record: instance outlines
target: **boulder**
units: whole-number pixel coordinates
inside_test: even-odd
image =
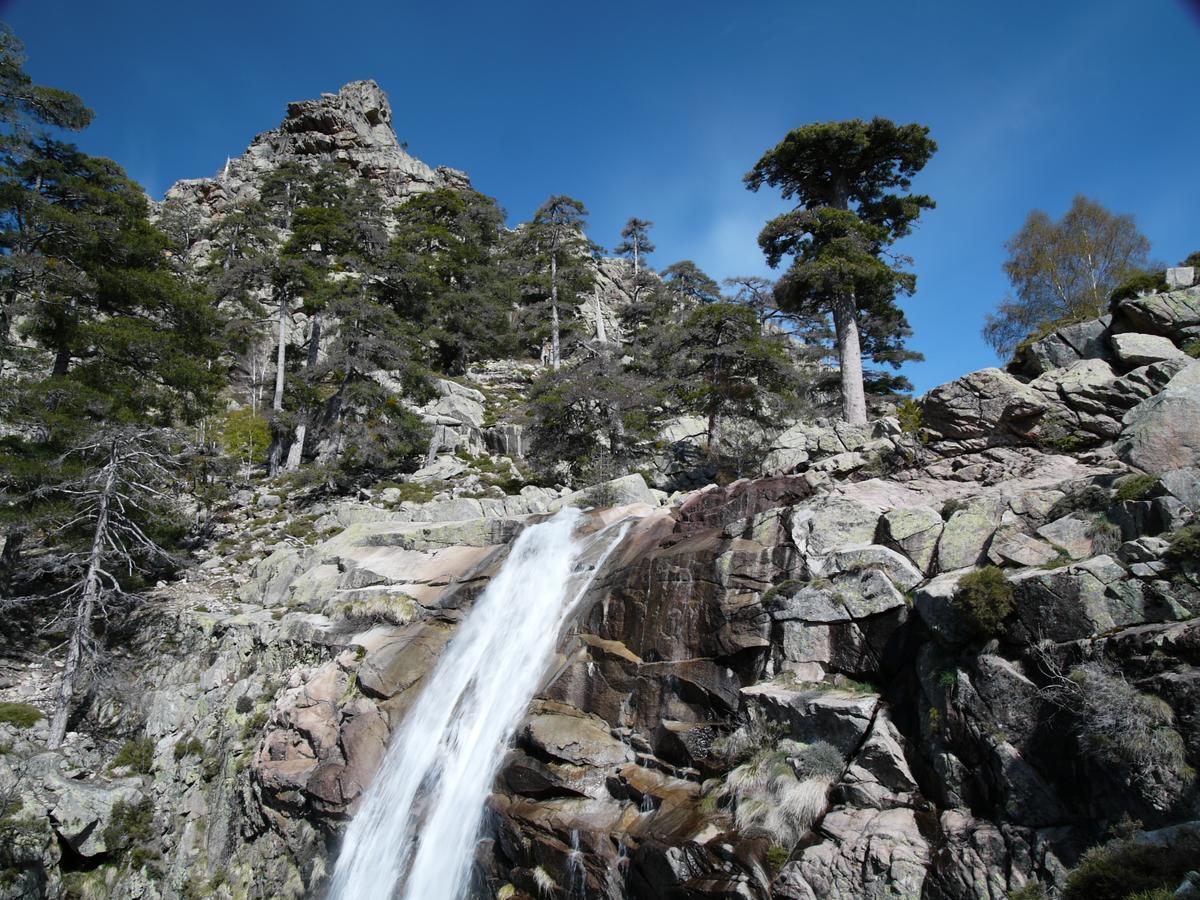
[[[642,475],[635,473],[578,490],[549,505],[548,511],[555,511],[564,506],[608,508],[639,504],[646,504],[653,507],[658,505],[658,501]]]
[[[770,719],[786,726],[789,737],[800,742],[827,741],[846,756],[857,749],[872,722],[880,701],[878,696],[871,694],[856,694],[835,690],[802,689],[782,683],[765,682],[742,688],[741,693],[746,703],[756,706]]]
[[[1019,360],[1021,372],[1030,376],[1038,376],[1053,369],[1066,367],[1082,359],[1106,359],[1110,355],[1106,340],[1111,323],[1111,315],[1064,326],[1046,337],[1034,342],[1021,351]]]
[[[75,780],[53,773],[46,777],[45,786],[51,796],[49,815],[55,830],[74,852],[85,858],[91,858],[121,849],[107,845],[105,832],[113,817],[114,808],[118,802],[130,806],[142,798],[141,779],[134,778],[111,782]]]
[[[1120,362],[1127,370],[1173,358],[1177,359],[1187,357],[1168,337],[1132,332],[1112,335],[1111,341],[1115,354]]]
[[[1176,338],[1181,337],[1200,324],[1200,285],[1183,289],[1126,300],[1118,306],[1118,314],[1123,323],[1128,323],[1130,330],[1162,335]]]
[[[938,568],[941,573],[978,565],[984,557],[989,543],[1000,524],[1006,505],[1002,499],[995,497],[978,497],[967,502],[965,506],[955,511],[946,523],[938,543]]]
[[[880,520],[882,540],[902,551],[923,572],[928,573],[944,524],[940,513],[930,507],[913,506],[897,508],[887,511]]]
[[[1028,435],[1049,406],[1040,394],[1011,375],[996,368],[987,368],[931,390],[921,401],[925,428],[936,440],[958,442],[968,450],[1009,443]]]
[[[1196,267],[1186,266],[1188,267],[1173,267],[1166,269],[1165,276],[1166,282],[1169,290],[1173,291],[1190,287],[1196,283]]]
[[[1152,474],[1159,474],[1175,469],[1197,466],[1200,462],[1200,363],[1193,363],[1170,380],[1162,391],[1137,405],[1124,416],[1122,430],[1115,447],[1118,456],[1131,465]]]
[[[1037,534],[1044,539],[1067,553],[1072,559],[1079,560],[1087,558],[1093,552],[1093,541],[1091,524],[1069,514],[1037,529]]]

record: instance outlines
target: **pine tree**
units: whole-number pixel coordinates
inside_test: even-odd
[[[872,328],[872,345],[886,362],[896,364],[904,358],[903,338],[908,326],[895,302],[897,294],[912,293],[916,277],[900,268],[905,259],[885,258],[885,251],[908,232],[922,211],[935,205],[928,196],[902,193],[936,150],[926,127],[914,124],[899,126],[884,118],[807,125],[793,130],[774,148],[767,152],[744,178],[749,189],[757,190],[764,184],[780,188],[785,199],[797,199],[797,209],[769,221],[758,238],[770,265],[775,268],[786,255],[794,261],[777,288],[779,305],[787,310],[832,314],[839,355],[844,419],[856,425],[866,421],[862,358],[864,329]],[[890,335],[873,327],[881,323],[900,327]]]
[[[519,304],[519,286],[504,234],[503,213],[492,199],[473,191],[455,191],[443,188],[412,198],[396,210],[397,227],[381,271],[380,289],[383,297],[397,313],[419,329],[422,340],[432,344],[434,351],[429,363],[443,372],[462,375],[473,362],[514,353],[518,347],[512,317]]]
[[[764,334],[754,310],[730,303],[716,302],[694,308],[667,339],[662,358],[672,360],[670,390],[683,410],[705,417],[708,454],[710,461],[719,456],[719,429],[723,419],[735,418],[766,424],[778,418],[772,414],[772,401],[783,400],[791,391],[795,376],[789,365],[782,341]]]
[[[548,268],[550,319],[550,366],[556,371],[561,367],[560,288],[565,280],[562,270],[575,270],[576,275],[592,246],[584,234],[587,211],[582,202],[563,195],[556,195],[547,200],[537,211],[525,232],[526,246],[532,249],[535,259],[544,260]],[[577,277],[573,293],[579,290]]]

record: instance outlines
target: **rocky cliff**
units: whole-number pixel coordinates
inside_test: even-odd
[[[1105,318],[1068,327],[1028,346],[1012,371],[985,369],[931,391],[920,403],[921,422],[882,419],[864,428],[800,424],[778,435],[762,476],[667,497],[634,475],[575,494],[536,488],[494,497],[447,489],[433,500],[396,488],[336,501],[301,485],[233,498],[215,544],[181,582],[162,585],[110,626],[111,653],[91,703],[60,754],[44,750],[44,724],[13,709],[48,710],[55,672],[31,637],[5,645],[0,767],[13,839],[0,896],[319,897],[345,827],[423,680],[522,527],[565,503],[593,508],[599,521],[630,517],[634,527],[591,587],[550,679],[531,704],[489,801],[489,827],[476,853],[478,896],[623,898],[998,898],[1039,885],[1056,895],[1085,851],[1122,827],[1143,848],[1194,842],[1200,745],[1200,364],[1187,355],[1200,328],[1200,286],[1126,301]],[[463,465],[447,482],[486,475],[474,461]],[[325,101],[294,116],[324,123]]]

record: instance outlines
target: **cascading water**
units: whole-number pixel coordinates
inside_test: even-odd
[[[508,745],[528,705],[544,679],[559,637],[573,609],[628,526],[595,537],[608,543],[581,583],[572,585],[572,573],[587,544],[573,535],[582,513],[568,507],[545,522],[527,528],[514,543],[507,560],[474,605],[430,676],[415,706],[405,718],[360,809],[349,826],[328,896],[337,900],[458,900],[466,883],[485,802]]]

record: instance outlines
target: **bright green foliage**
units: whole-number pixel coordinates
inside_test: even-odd
[[[1123,478],[1117,483],[1115,497],[1117,501],[1138,501],[1147,498],[1159,485],[1159,480],[1157,476],[1148,474],[1133,474]]]
[[[248,407],[226,413],[221,423],[219,435],[222,446],[226,453],[249,464],[262,464],[266,462],[267,451],[271,438],[270,426],[267,420]]]
[[[133,771],[142,774],[149,774],[152,770],[156,745],[154,740],[148,737],[128,740],[124,743],[110,764],[113,769],[127,767]]]
[[[1183,527],[1172,534],[1169,539],[1170,543],[1168,555],[1177,560],[1195,562],[1200,561],[1200,525],[1194,524]]]
[[[1086,851],[1078,864],[1069,874],[1062,894],[1063,900],[1124,900],[1140,892],[1169,891],[1170,895],[1200,858],[1200,838],[1195,832],[1183,831],[1167,847],[1140,843],[1134,838],[1119,838]]]
[[[953,599],[954,605],[964,616],[976,633],[982,637],[993,637],[1002,633],[1004,621],[1014,610],[1014,589],[1000,568],[989,565],[967,574],[960,579]]]
[[[791,851],[784,847],[774,845],[769,847],[766,853],[766,861],[769,872],[773,875],[777,874],[787,862],[791,855]]]
[[[1102,315],[1115,288],[1129,275],[1145,270],[1150,243],[1137,229],[1132,216],[1113,213],[1098,203],[1079,194],[1068,211],[1057,223],[1041,210],[1032,211],[1020,231],[1004,245],[1010,257],[1004,265],[1015,295],[1002,301],[994,314],[989,314],[983,332],[984,339],[1002,356],[1008,356],[1026,337],[1048,322],[1084,319]]]
[[[10,724],[23,729],[31,727],[44,718],[40,710],[30,705],[17,702],[0,702],[0,724]]]
[[[920,405],[910,398],[905,398],[897,406],[897,417],[903,434],[921,435],[924,423],[923,411]]]

